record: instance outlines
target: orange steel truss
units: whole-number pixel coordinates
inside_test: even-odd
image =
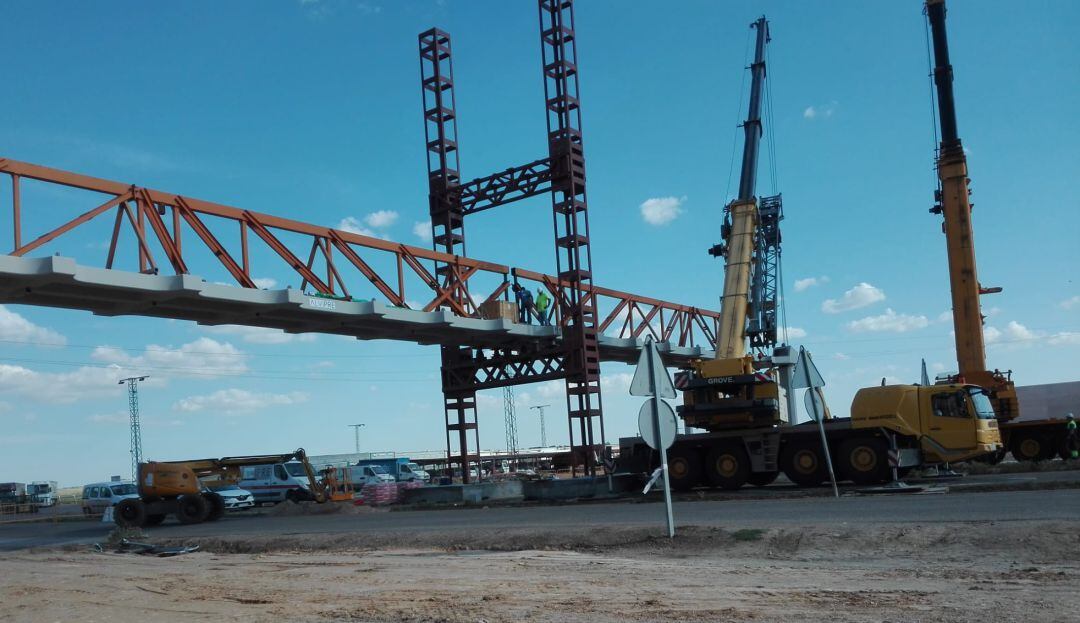
[[[255,288],[252,261],[254,244],[270,250],[294,273],[303,291],[309,288],[322,295],[352,298],[365,284],[344,278],[342,267],[353,266],[370,286],[394,305],[430,311],[443,308],[461,317],[478,317],[481,302],[506,297],[511,278],[534,282],[556,296],[565,285],[550,275],[408,245],[128,184],[0,157],[0,172],[11,179],[12,239],[15,244],[8,255],[26,256],[110,211],[115,213],[104,268],[115,268],[121,232],[130,232],[136,238],[139,270],[150,274],[170,269],[174,274],[189,274],[189,262],[185,257],[185,247],[200,246],[211,253],[240,287]],[[648,336],[671,345],[711,348],[715,341],[718,312],[590,285],[585,294],[611,309],[597,327],[601,333],[618,328],[618,337],[641,338]],[[108,199],[25,243],[22,179],[100,193]],[[435,276],[434,264],[449,266],[460,284],[480,276],[494,277],[498,282],[480,303],[469,297],[458,297]],[[239,249],[229,249],[212,231],[205,217],[232,222],[239,232]],[[307,256],[305,261],[281,238],[282,233],[303,235]],[[419,278],[426,291],[420,293],[408,292],[425,302],[409,304],[406,289],[407,279]],[[376,253],[382,262],[389,258],[396,270],[376,269]]]

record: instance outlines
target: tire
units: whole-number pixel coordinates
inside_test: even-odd
[[[143,527],[147,518],[146,505],[141,499],[133,498],[129,498],[121,501],[114,507],[114,520],[117,525],[123,527]]]
[[[744,449],[737,444],[724,444],[714,448],[709,452],[705,464],[705,474],[708,481],[712,486],[728,490],[736,490],[742,487],[747,481],[750,472],[749,459]]]
[[[223,497],[219,494],[211,492],[203,494],[204,499],[206,499],[208,506],[208,511],[206,521],[216,521],[225,515],[225,502]]]
[[[776,471],[777,472],[764,472],[750,473],[747,479],[747,483],[756,487],[764,487],[774,482],[778,477],[780,472]]]
[[[1053,456],[1054,450],[1051,445],[1045,438],[1033,433],[1020,433],[1012,441],[1010,448],[1014,458],[1018,461],[1041,461],[1049,459]]]
[[[878,484],[889,480],[891,471],[888,462],[887,448],[884,441],[880,439],[867,437],[854,437],[846,440],[840,444],[838,458],[839,467],[843,477],[859,485],[865,485]]]
[[[178,500],[178,507],[176,513],[177,519],[183,524],[194,524],[199,523],[205,520],[210,510],[207,500],[201,495],[183,495]]]
[[[828,474],[824,458],[819,444],[797,441],[787,443],[782,452],[780,459],[781,469],[788,478],[797,485],[805,487],[821,485],[827,478]]]
[[[143,525],[147,527],[160,525],[166,518],[166,514],[148,514],[145,521]]]
[[[669,482],[672,489],[678,491],[687,491],[701,484],[702,478],[701,456],[696,450],[688,448],[670,450],[668,458]]]
[[[285,496],[285,501],[295,503],[299,503],[305,500],[305,496],[296,489],[290,489]]]

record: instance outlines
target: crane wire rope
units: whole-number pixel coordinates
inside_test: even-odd
[[[739,129],[742,125],[740,122],[746,87],[747,78],[750,73],[750,68],[748,64],[751,36],[752,29],[747,29],[746,39],[744,49],[744,71],[741,73],[739,91],[739,100],[735,115],[735,122],[733,126],[733,133],[731,141],[731,152],[729,162],[729,171],[725,188],[724,201],[726,204],[731,196],[731,184],[738,142],[738,135]]]

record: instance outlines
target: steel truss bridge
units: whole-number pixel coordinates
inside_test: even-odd
[[[458,464],[467,483],[470,464],[477,462],[477,442],[476,391],[562,378],[566,384],[572,465],[594,475],[604,440],[600,379],[600,361],[634,362],[646,337],[656,341],[670,366],[712,355],[720,313],[597,286],[593,283],[572,0],[538,0],[548,134],[548,156],[464,183],[460,177],[450,36],[437,28],[418,35],[433,248],[426,249],[116,181],[111,181],[0,157],[0,176],[9,178],[12,252],[0,257],[0,302],[78,309],[109,316],[137,315],[190,320],[206,325],[233,324],[440,345],[448,460]],[[542,193],[550,195],[557,260],[554,275],[473,259],[466,255],[465,217]],[[486,302],[509,299],[512,282],[549,292],[554,302],[551,326],[524,325],[503,319],[482,319],[480,311]],[[85,243],[76,258],[56,253],[60,238],[96,239],[105,252],[104,261],[84,259]],[[297,288],[259,289],[255,276],[284,271]],[[87,204],[76,217],[49,206],[76,196]],[[54,221],[33,239],[24,233],[24,222]],[[191,268],[223,275],[224,283],[201,278]]]

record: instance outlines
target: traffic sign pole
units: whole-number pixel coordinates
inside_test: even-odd
[[[660,403],[659,390],[662,381],[658,377],[661,372],[662,362],[655,361],[656,354],[654,345],[650,342],[647,346],[649,367],[651,380],[651,388],[654,394],[652,401],[653,420],[654,432],[660,449],[666,511],[666,515],[669,538],[673,538],[675,533],[672,508],[672,504],[669,480],[666,446],[661,436],[660,423]]]

